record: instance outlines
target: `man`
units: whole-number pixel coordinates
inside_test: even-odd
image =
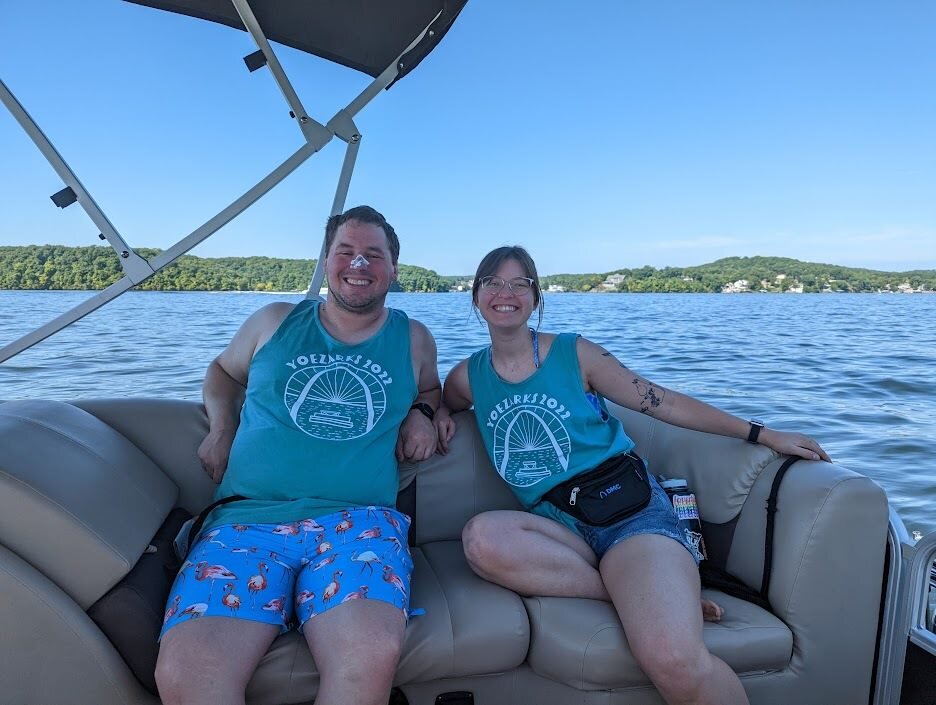
[[[425,460],[436,450],[437,436],[430,419],[440,400],[435,343],[426,326],[383,304],[397,273],[399,242],[393,229],[376,210],[362,205],[329,219],[326,229],[328,300],[270,304],[251,315],[207,371],[203,390],[210,431],[198,450],[204,468],[220,486],[216,497],[245,496],[213,511],[184,563],[169,598],[156,676],[162,703],[242,703],[247,682],[275,637],[296,622],[308,644],[321,677],[316,705],[386,703],[401,650],[408,609],[411,563],[406,540],[409,518],[393,509],[398,485],[397,460]]]

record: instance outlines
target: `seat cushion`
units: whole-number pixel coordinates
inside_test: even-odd
[[[461,541],[444,541],[413,548],[414,570],[412,584],[411,609],[426,611],[411,618],[407,627],[403,651],[396,678],[397,683],[423,682],[435,679],[486,674],[512,670],[523,662],[527,654],[530,630],[526,611],[520,597],[510,591],[477,578],[464,559]],[[291,631],[277,638],[248,685],[247,700],[252,705],[311,700],[318,687],[318,673],[301,633]]]
[[[648,685],[649,681],[634,659],[615,611],[610,603],[577,598],[533,597],[524,599],[530,616],[532,637],[529,664],[536,673],[579,689],[598,690]],[[705,623],[704,641],[711,652],[723,660],[737,673],[778,670],[789,665],[792,654],[792,633],[779,619],[753,604],[712,591],[702,592],[725,608],[725,613],[720,623]]]
[[[166,520],[154,536],[147,550],[128,574],[88,609],[88,615],[108,638],[124,659],[137,679],[149,692],[156,694],[155,668],[159,649],[158,640],[163,623],[170,589],[181,561],[177,558],[173,544],[175,537],[191,515],[180,507],[172,510]]]

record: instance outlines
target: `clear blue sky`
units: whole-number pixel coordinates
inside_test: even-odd
[[[402,236],[401,261],[449,274],[471,273],[486,250],[504,243],[528,245],[543,273],[609,271],[621,267],[694,265],[733,255],[767,255],[889,270],[936,268],[936,2],[842,0],[769,2],[471,0],[443,43],[414,73],[377,99],[356,118],[364,138],[347,205],[370,203],[386,214]],[[130,245],[167,247],[209,218],[300,145],[299,135],[267,70],[248,74],[240,58],[255,48],[246,33],[113,0],[0,2],[0,75],[51,139]],[[335,140],[255,207],[194,251],[201,256],[248,255],[315,257],[344,147]],[[77,205],[61,212],[47,199],[62,183],[8,113],[0,107],[0,244],[97,244],[97,230]],[[323,122],[367,84],[366,77],[280,46],[278,53],[309,112]]]

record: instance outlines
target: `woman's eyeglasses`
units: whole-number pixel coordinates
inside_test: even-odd
[[[534,286],[534,280],[526,277],[516,277],[509,280],[505,280],[501,277],[497,276],[485,276],[480,281],[480,285],[481,289],[494,293],[500,292],[506,285],[510,291],[516,295],[521,296],[531,292]]]

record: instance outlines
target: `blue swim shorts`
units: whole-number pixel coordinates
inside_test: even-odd
[[[177,623],[206,616],[225,616],[278,625],[284,633],[294,625],[300,629],[311,618],[347,601],[370,598],[395,605],[408,617],[410,585],[413,562],[406,542],[410,518],[394,509],[374,506],[354,508],[317,518],[282,524],[233,524],[217,526],[201,534],[182,565],[171,589],[160,638]]]
[[[578,533],[592,549],[600,560],[611,547],[630,537],[643,534],[653,534],[666,536],[673,539],[685,547],[698,564],[698,554],[690,544],[685,532],[679,525],[672,503],[656,479],[651,473],[650,478],[652,493],[648,505],[638,512],[616,523],[606,527],[592,526],[570,517]]]

